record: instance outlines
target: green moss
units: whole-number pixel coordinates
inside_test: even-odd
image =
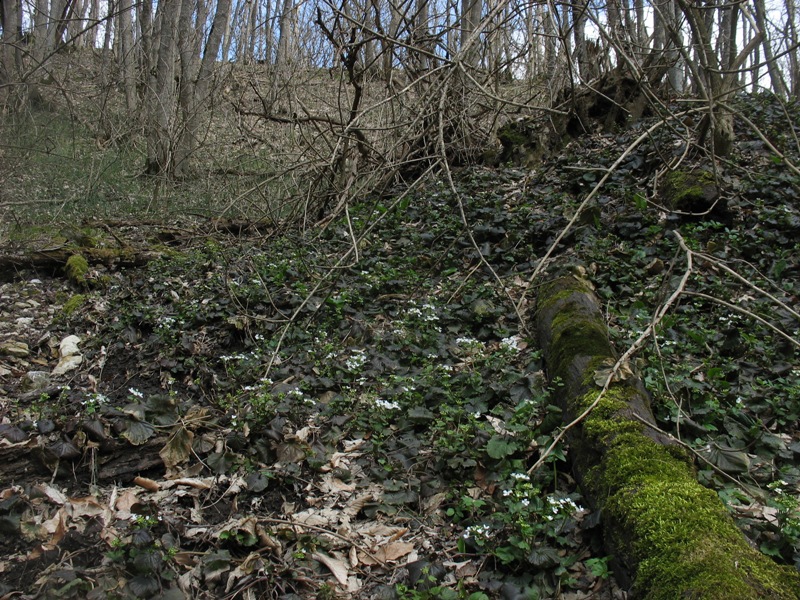
[[[514,146],[521,146],[529,142],[528,137],[512,124],[507,124],[499,129],[497,135],[503,145]]]
[[[618,424],[619,432],[595,471],[591,481],[603,503],[603,512],[611,531],[616,532],[615,546],[629,553],[626,562],[637,566],[633,590],[639,596],[650,599],[696,598],[700,599],[797,598],[800,593],[800,576],[792,569],[780,567],[748,545],[715,493],[699,485],[690,466],[675,457],[668,449],[638,432],[627,430],[622,419]]]
[[[678,170],[670,172],[665,178],[664,191],[669,200],[670,206],[681,209],[689,209],[699,202],[710,201],[712,197],[716,197],[716,186],[713,174],[705,170],[689,172]]]
[[[65,268],[67,276],[72,282],[81,286],[86,286],[86,277],[89,271],[89,264],[85,257],[80,254],[73,254],[66,262]]]
[[[630,417],[632,410],[645,410],[647,405],[638,390],[623,381],[612,386],[576,430],[581,433],[571,438],[575,465],[584,474],[583,485],[602,511],[606,531],[621,563],[633,568],[634,596],[657,600],[688,598],[717,600],[800,597],[800,575],[793,569],[776,565],[772,560],[750,547],[715,493],[697,483],[694,470],[684,451],[659,444],[649,437],[645,425]],[[613,354],[602,317],[582,295],[591,291],[582,280],[565,276],[543,290],[538,307],[540,314],[552,315],[550,323],[550,345],[546,348],[548,369],[552,378],[559,377],[574,388],[584,385],[576,398],[566,398],[568,416],[577,416],[596,400],[599,389],[594,382],[595,374]],[[589,357],[583,363],[576,357]]]
[[[83,294],[75,294],[66,301],[62,307],[62,311],[64,315],[69,315],[76,311],[86,300],[86,296]]]

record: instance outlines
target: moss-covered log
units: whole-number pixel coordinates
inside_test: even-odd
[[[641,422],[654,422],[647,392],[634,376],[614,383],[589,415],[571,430],[570,453],[574,461],[574,471],[588,502],[601,513],[607,547],[615,558],[617,572],[629,581],[634,597],[670,600],[681,598],[739,600],[760,598],[791,599],[800,598],[800,575],[795,569],[779,565],[753,548],[738,529],[717,495],[697,482],[691,460],[680,446],[672,445]],[[597,373],[615,358],[600,307],[587,280],[567,275],[543,287],[537,301],[537,333],[544,355],[550,379],[561,381],[561,401],[566,421],[572,421],[593,403],[601,390]]]

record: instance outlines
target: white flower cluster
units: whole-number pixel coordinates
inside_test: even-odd
[[[88,405],[95,406],[101,404],[106,404],[108,401],[108,397],[101,393],[92,393],[88,395],[86,400],[81,401],[81,404],[85,406]],[[138,397],[142,397],[144,394],[137,396]],[[130,390],[130,392],[133,393],[133,389]],[[142,393],[137,391],[138,395]]]
[[[547,500],[550,507],[550,514],[545,515],[545,517],[548,521],[552,521],[555,517],[562,512],[569,514],[572,514],[576,512],[582,512],[584,509],[580,506],[575,504],[573,500],[569,498],[557,498],[553,496],[549,496]]]
[[[491,536],[491,529],[489,525],[485,524],[478,525],[473,525],[466,528],[462,535],[464,539],[474,538],[479,539],[485,539]]]
[[[144,394],[135,388],[129,388],[129,394],[137,398],[144,398]]]
[[[431,322],[438,321],[439,317],[436,313],[436,307],[429,303],[424,303],[421,308],[414,306],[408,309],[407,314],[413,317],[419,318],[425,321]]]
[[[251,358],[257,358],[258,356],[254,351],[249,353],[242,353],[231,355],[224,355],[220,356],[220,359],[225,362],[236,360],[245,360]]]
[[[367,356],[363,350],[355,350],[353,354],[345,361],[345,365],[349,371],[355,371],[361,368],[365,364],[367,360]]]
[[[163,316],[159,318],[157,326],[160,329],[169,330],[178,322],[176,318],[171,316]]]
[[[771,483],[767,485],[768,488],[777,494],[784,494],[784,487],[789,485],[786,481],[781,479]]]
[[[515,335],[509,337],[503,338],[500,343],[502,348],[508,350],[519,352],[520,350],[521,337],[519,335]]]
[[[397,402],[393,401],[388,401],[381,399],[376,399],[375,404],[380,408],[391,410],[398,410],[402,407]]]

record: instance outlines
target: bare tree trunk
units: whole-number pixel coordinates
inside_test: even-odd
[[[0,41],[0,106],[4,106],[13,111],[19,110],[24,103],[26,95],[22,86],[20,74],[22,55],[20,46],[22,38],[22,9],[20,0],[2,0],[2,19],[3,35]]]
[[[139,27],[139,34],[140,40],[138,61],[140,70],[144,75],[145,81],[149,80],[149,74],[155,65],[155,59],[153,53],[153,37],[154,23],[151,3],[143,1],[136,3],[137,15],[137,23]]]
[[[147,113],[149,118],[148,129],[148,145],[145,169],[148,174],[159,175],[172,175],[175,170],[174,151],[176,104],[177,104],[176,83],[177,28],[183,0],[162,0],[158,6],[160,25],[157,56],[155,81],[148,98]]]
[[[249,12],[247,24],[247,34],[244,38],[247,50],[244,59],[245,65],[255,61],[255,50],[257,34],[258,7],[259,3],[258,0],[250,0],[249,8]]]
[[[273,0],[265,0],[265,21],[263,30],[264,32],[264,57],[267,64],[273,64],[274,59],[273,55],[274,49],[274,34],[273,11]]]
[[[184,118],[181,138],[176,146],[176,163],[180,169],[186,170],[190,158],[197,148],[201,137],[201,129],[203,118],[208,112],[211,97],[212,83],[216,61],[230,14],[231,0],[218,0],[212,24],[198,68],[194,68],[200,52],[193,51],[191,56],[185,57],[191,66],[186,86],[181,93],[187,95],[181,99]]]
[[[235,13],[230,12],[227,22],[225,25],[225,31],[223,37],[222,61],[227,62],[230,58],[230,51],[234,35],[233,28],[233,22],[235,18]]]
[[[574,53],[578,71],[580,78],[587,81],[593,77],[595,71],[590,64],[586,46],[585,29],[588,18],[587,12],[588,8],[588,4],[585,0],[581,2],[576,2],[572,4],[572,11],[574,46]]]
[[[279,20],[279,36],[276,60],[276,67],[278,72],[285,70],[292,61],[291,50],[294,42],[293,38],[294,34],[293,27],[293,13],[295,9],[293,0],[283,0],[283,4]]]
[[[787,42],[790,48],[788,56],[790,68],[790,87],[792,97],[796,99],[800,96],[800,61],[798,57],[798,38],[796,21],[797,17],[797,12],[795,0],[785,0],[787,19]]]
[[[529,81],[533,80],[536,74],[537,65],[541,63],[538,59],[539,51],[539,42],[536,29],[537,14],[541,9],[536,5],[528,5],[525,10],[525,31],[527,50],[526,70],[525,68],[526,77]]]
[[[424,71],[430,68],[430,58],[424,53],[433,51],[428,42],[428,38],[429,32],[428,28],[429,12],[429,0],[416,0],[416,8],[414,16],[413,37],[415,41],[414,45],[424,51],[420,53],[414,53],[416,56],[416,68],[422,71]]]
[[[97,37],[97,27],[99,23],[100,7],[100,0],[90,0],[90,6],[87,24],[90,28],[83,37],[83,43],[84,47],[94,49],[96,45]]]
[[[48,0],[36,0],[33,18],[34,22],[34,48],[33,55],[37,63],[41,63],[48,52],[48,38],[47,34],[49,14],[48,9]]]
[[[556,74],[558,51],[558,32],[553,4],[549,2],[543,19],[545,41],[544,42],[544,54],[545,72],[548,82],[552,83]],[[551,86],[551,96],[555,96],[558,91]],[[545,10],[543,5],[542,10]]]
[[[120,65],[127,109],[130,115],[134,114],[137,108],[138,102],[136,87],[137,80],[136,75],[136,59],[133,41],[133,32],[132,15],[133,7],[132,0],[120,0],[119,9],[119,26],[116,34],[119,39],[118,53],[118,60]]]
[[[389,25],[387,33],[389,39],[382,42],[383,46],[382,51],[383,66],[382,68],[386,82],[391,83],[393,79],[394,59],[395,45],[393,41],[397,38],[400,25],[401,16],[399,2],[390,1],[389,6],[389,12],[390,16]]]
[[[478,68],[480,61],[480,41],[476,39],[468,49],[465,46],[468,40],[480,23],[482,14],[483,4],[482,0],[462,0],[461,7],[461,37],[460,42],[462,52],[466,51],[463,58],[465,63],[474,68]]]
[[[47,25],[47,44],[48,52],[51,52],[62,44],[61,34],[63,32],[63,20],[67,7],[67,0],[51,0],[49,19]]]
[[[786,98],[786,88],[774,57],[767,28],[766,17],[766,9],[764,0],[753,0],[755,11],[755,20],[758,27],[762,33],[762,41],[764,56],[770,78],[772,89],[775,94],[781,98]]]
[[[710,131],[712,153],[716,156],[728,156],[734,142],[733,115],[725,103],[738,80],[735,72],[753,52],[757,52],[762,40],[763,32],[757,32],[729,66],[728,71],[723,72],[720,68],[720,62],[712,43],[712,31],[708,28],[700,7],[687,0],[677,0],[681,10],[691,31],[693,45],[696,50],[696,62],[691,65],[693,82],[708,105],[708,112],[701,123],[699,138],[700,143],[704,143],[706,136]],[[676,34],[673,29],[669,33],[677,43]]]
[[[646,17],[644,4],[644,0],[634,0],[634,9],[636,17],[636,34],[635,39],[639,53],[640,51],[643,55],[647,50],[646,46],[648,38],[648,34],[646,24]]]
[[[75,46],[79,45],[80,41],[79,38],[83,29],[86,6],[84,0],[71,0],[70,5],[70,17],[67,24],[67,37],[71,44]]]

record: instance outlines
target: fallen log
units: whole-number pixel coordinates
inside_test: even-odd
[[[795,599],[800,597],[800,574],[793,568],[779,565],[752,547],[740,532],[716,493],[698,484],[690,455],[646,424],[655,424],[647,392],[632,372],[625,379],[614,381],[598,400],[603,387],[597,383],[616,359],[599,304],[588,281],[576,276],[564,276],[544,286],[537,299],[536,332],[551,382],[557,382],[565,423],[571,423],[596,401],[594,409],[571,429],[568,436],[574,472],[588,503],[601,514],[607,550],[614,556],[616,573],[631,587],[632,596],[649,599],[747,600],[752,598]]]
[[[108,267],[134,267],[141,266],[163,257],[165,253],[149,250],[94,248],[64,246],[56,249],[31,250],[6,254],[0,254],[0,282],[11,281],[17,277],[20,271],[32,270],[55,274],[67,270],[67,264],[71,257],[78,255],[83,256],[89,264],[102,264]]]

